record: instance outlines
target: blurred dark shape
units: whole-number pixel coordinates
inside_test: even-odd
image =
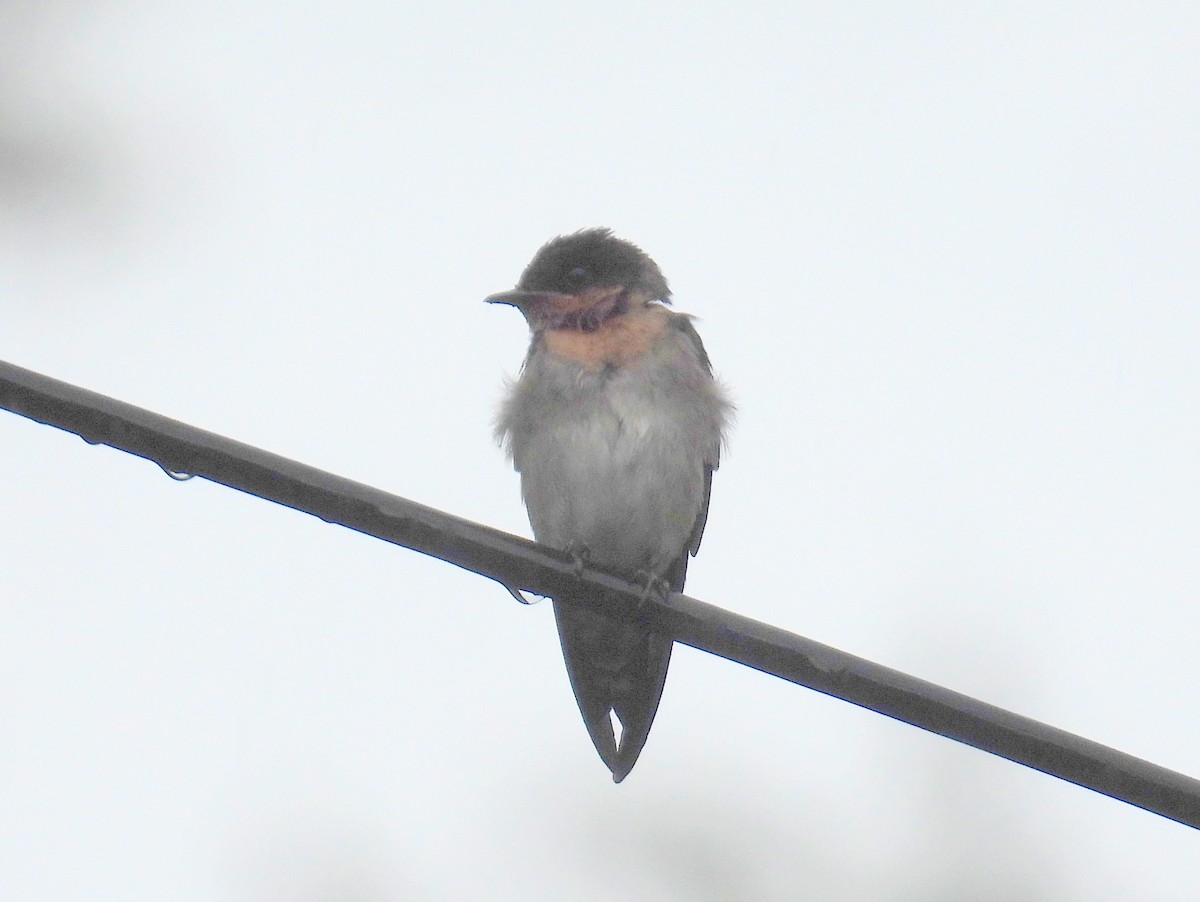
[[[71,135],[60,133],[23,134],[4,117],[2,107],[6,98],[0,95],[0,207],[8,220],[17,215],[32,220],[52,219],[96,212],[104,202],[105,168],[98,135]]]
[[[82,233],[90,238],[112,234],[109,229],[120,208],[120,152],[116,148],[119,131],[105,124],[105,110],[89,101],[82,88],[88,84],[88,71],[82,64],[77,70],[70,65],[70,42],[78,41],[79,19],[89,13],[93,4],[61,2],[0,3],[0,223],[12,234],[40,243],[49,240],[77,241]]]

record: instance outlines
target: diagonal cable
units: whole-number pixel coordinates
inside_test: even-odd
[[[1017,762],[1200,830],[1200,781],[1067,732],[687,596],[675,595],[663,602],[645,598],[642,587],[590,565],[579,572],[577,563],[563,553],[101,395],[0,361],[0,408],[153,461],[174,478],[201,477],[444,560],[498,581],[519,597],[521,589],[540,595],[579,597],[579,583],[588,585],[589,606],[652,623],[678,641]]]

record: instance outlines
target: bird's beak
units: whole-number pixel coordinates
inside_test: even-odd
[[[531,329],[537,331],[547,328],[560,328],[567,324],[584,328],[581,324],[587,321],[594,326],[610,316],[626,290],[620,285],[586,289],[578,294],[520,289],[514,289],[497,293],[484,298],[487,303],[512,305],[522,312]]]
[[[518,289],[512,289],[490,295],[483,300],[487,303],[511,305],[523,311],[529,306],[540,299],[546,298],[551,293]]]

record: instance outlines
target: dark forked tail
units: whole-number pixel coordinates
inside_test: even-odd
[[[571,685],[586,726],[599,755],[612,772],[614,781],[620,783],[631,771],[646,741],[657,710],[665,682],[673,643],[670,638],[633,623],[604,616],[569,600],[554,599],[554,608],[561,645]],[[686,569],[686,554],[665,574],[672,591],[681,591]],[[612,722],[614,713],[621,725],[619,743]]]

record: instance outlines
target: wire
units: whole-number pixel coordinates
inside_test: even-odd
[[[1017,762],[1200,830],[1200,781],[1058,729],[777,628],[682,595],[647,599],[644,587],[580,561],[577,557],[416,503],[51,378],[0,361],[0,408],[77,434],[92,444],[104,444],[151,460],[171,475],[199,476],[440,559],[496,580],[521,602],[523,590],[544,597],[569,597],[606,613],[647,622],[675,640]]]

